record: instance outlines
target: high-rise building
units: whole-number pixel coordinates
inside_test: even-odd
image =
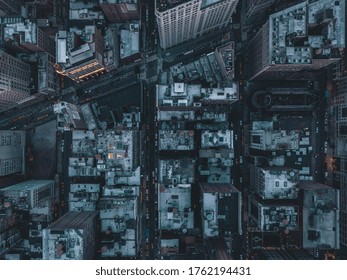
[[[24,48],[31,51],[36,52],[45,52],[51,55],[51,56],[55,56],[55,43],[53,39],[46,33],[34,22],[21,22],[10,24],[6,24],[4,31],[4,39],[13,41]]]
[[[116,22],[122,22],[134,20],[139,20],[140,16],[140,12],[139,3],[137,0],[99,0],[100,6],[109,22],[115,23]]]
[[[21,11],[21,4],[20,6],[21,0],[0,0],[0,16],[11,15],[19,15]]]
[[[88,260],[93,259],[95,253],[96,233],[98,218],[98,212],[91,212],[68,212],[53,223],[50,226],[43,230],[43,259],[48,260]]]
[[[230,23],[232,15],[235,10],[238,0],[177,0],[173,1],[165,0],[155,0],[156,9],[155,10],[157,22],[159,30],[160,44],[163,49],[166,49],[205,34],[227,26]]]
[[[318,70],[330,64],[338,62],[345,46],[345,1],[324,0],[320,0],[310,3],[306,1],[278,12],[274,14],[270,15],[269,19],[250,42],[251,72],[251,79],[265,79],[269,80],[286,79],[306,79],[307,72],[314,70]]]
[[[0,50],[0,110],[4,109],[14,103],[22,100],[28,97],[30,93],[30,88],[29,88],[31,73],[31,69],[29,64]]]
[[[340,193],[340,241],[343,246],[347,247],[347,128],[347,78],[343,78],[340,82],[338,90],[338,96],[334,97],[335,117],[335,150],[334,154],[335,160],[332,158],[328,158],[327,162],[328,166],[328,170],[334,168],[334,185],[339,187]]]
[[[3,176],[16,173],[24,173],[25,167],[25,160],[24,156],[25,150],[25,131],[0,131],[0,176]]]
[[[249,17],[254,16],[252,15],[258,14],[265,11],[270,7],[277,1],[275,0],[246,0],[246,16]]]

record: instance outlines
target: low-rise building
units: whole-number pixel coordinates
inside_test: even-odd
[[[203,233],[205,237],[227,237],[231,238],[232,235],[242,233],[242,226],[241,221],[242,217],[241,208],[241,192],[231,185],[229,184],[216,184],[200,183],[200,187],[202,204],[202,221]]]
[[[259,231],[264,232],[274,232],[288,234],[292,231],[297,231],[300,229],[299,212],[299,206],[294,204],[286,205],[282,205],[279,200],[271,204],[260,202],[254,199],[251,199],[249,213],[252,221]]]
[[[92,78],[116,68],[115,67],[114,61],[107,59],[104,38],[100,30],[94,25],[86,25],[83,29],[73,28],[68,31],[59,31],[56,35],[56,61],[55,68],[57,73],[68,77],[77,82],[80,82]]]
[[[141,236],[140,223],[141,218],[140,213],[140,205],[139,186],[124,186],[120,188],[106,187],[103,191],[103,195],[98,204],[98,208],[100,212],[101,248],[101,257],[105,258],[110,257],[114,258],[117,257],[135,257],[139,249]]]
[[[98,200],[100,197],[100,185],[98,184],[71,184],[70,186],[69,199],[69,211],[74,212],[72,211],[77,211],[81,212],[86,211],[95,211],[96,209],[96,204]]]
[[[160,130],[158,134],[158,138],[159,142],[158,145],[159,146],[159,150],[192,150],[194,149],[194,131],[192,130],[181,130],[177,131],[169,130]]]
[[[171,160],[159,160],[159,177],[158,179],[159,183],[166,185],[175,185],[175,186],[191,184],[194,183],[195,179],[194,173],[195,169],[195,160],[189,159],[179,159],[175,160],[173,159]]]
[[[299,132],[296,130],[289,130],[291,131],[283,130],[275,130],[272,122],[253,122],[253,126],[250,132],[250,148],[267,151],[286,150],[299,150]]]
[[[173,230],[180,231],[183,233],[187,233],[188,230],[194,228],[194,212],[192,208],[191,201],[191,184],[186,184],[184,185],[170,186],[160,185],[158,195],[159,221],[159,228],[163,230]]]
[[[290,168],[282,167],[260,167],[252,165],[250,172],[251,187],[257,194],[261,199],[298,199],[298,190],[299,174],[298,170]]]
[[[303,209],[302,213],[303,217],[303,248],[330,249],[340,249],[340,234],[339,227],[340,229],[339,216],[339,190],[327,186],[316,182],[308,181],[302,181],[299,185],[303,195]]]

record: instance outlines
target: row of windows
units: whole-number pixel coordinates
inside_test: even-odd
[[[22,164],[20,163],[18,164],[13,164],[9,166],[2,166],[0,169],[0,175],[5,175],[21,171],[22,169]]]

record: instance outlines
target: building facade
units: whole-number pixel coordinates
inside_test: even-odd
[[[98,217],[98,212],[92,212],[89,211],[85,212],[68,212],[53,223],[47,228],[43,230],[43,260],[84,260],[93,259],[95,252],[96,232]]]
[[[235,10],[238,0],[193,0],[189,1],[185,0],[172,1],[162,0],[156,0],[155,3],[156,7],[155,11],[160,39],[160,44],[163,49],[166,49],[202,35],[206,34],[227,26],[231,21],[232,14]]]
[[[0,50],[0,110],[5,108],[16,102],[20,101],[26,98],[30,95],[30,88],[29,88],[31,73],[31,69],[29,64]]]
[[[25,150],[25,131],[0,131],[0,176],[5,176],[10,174],[19,173],[24,174],[25,166],[25,160],[24,156]]]
[[[334,174],[334,184],[339,188],[340,192],[340,237],[341,245],[347,247],[347,148],[347,129],[346,131],[347,123],[347,78],[343,78],[340,82],[338,90],[338,96],[334,97],[335,125],[335,147],[334,158],[333,162]]]
[[[21,4],[20,6],[21,0],[15,0],[11,1],[5,0],[0,0],[0,16],[11,15],[20,15],[21,9]]]
[[[246,0],[246,16],[249,17],[260,13],[265,11],[270,7],[277,1],[275,0]]]

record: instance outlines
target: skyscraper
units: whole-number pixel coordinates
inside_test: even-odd
[[[289,79],[305,79],[304,72],[320,69],[338,61],[342,55],[341,51],[345,46],[345,1],[321,0],[310,3],[306,1],[290,7],[271,15],[268,20],[250,42],[251,70],[251,79],[264,79],[268,80]]]
[[[177,0],[173,1],[165,0],[156,0],[155,4],[156,6],[155,12],[159,30],[160,44],[163,49],[166,49],[202,35],[224,27],[230,23],[232,15],[235,10],[238,0]]]
[[[0,16],[9,15],[19,15],[20,13],[21,8],[20,3],[22,1],[18,0],[0,0]]]
[[[338,96],[334,97],[335,117],[335,150],[334,154],[335,158],[334,162],[332,158],[328,158],[327,161],[328,170],[334,168],[334,185],[338,187],[340,191],[340,241],[343,246],[347,247],[347,174],[346,170],[347,162],[347,132],[346,128],[347,122],[346,112],[347,108],[347,78],[343,78],[340,82],[338,90]]]
[[[92,259],[95,253],[96,232],[98,216],[98,212],[94,211],[94,212],[87,211],[85,212],[68,212],[53,223],[47,228],[43,230],[43,259],[48,260],[53,260],[57,259],[64,260],[85,260]]]
[[[277,1],[275,0],[246,0],[246,16],[249,17],[254,16],[252,15],[258,14],[265,11],[267,9],[273,4]]]

